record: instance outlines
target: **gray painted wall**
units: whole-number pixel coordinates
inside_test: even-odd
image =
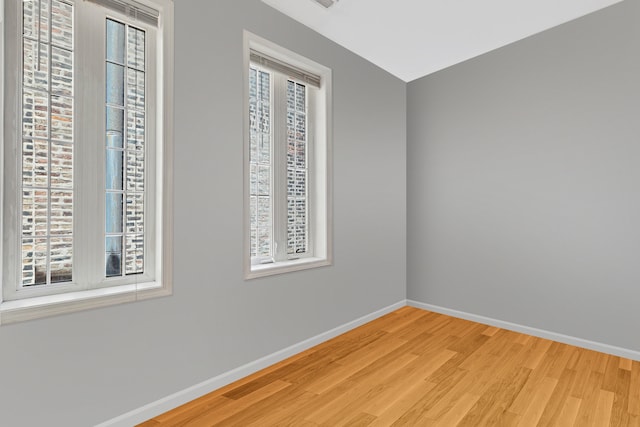
[[[176,32],[175,247],[174,295],[170,297],[0,327],[0,424],[7,426],[87,426],[102,422],[401,300],[406,297],[406,174],[406,84],[256,0],[180,0],[175,3]],[[243,112],[242,33],[244,28],[333,69],[334,131],[334,266],[246,282],[242,280],[242,116]]]
[[[606,9],[408,84],[408,174],[408,298],[423,302],[640,351],[640,309],[640,30],[640,1],[628,0]]]

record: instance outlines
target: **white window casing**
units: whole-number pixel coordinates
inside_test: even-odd
[[[331,149],[332,144],[331,107],[331,69],[292,52],[249,32],[244,31],[244,225],[244,278],[249,279],[328,265],[332,264],[332,192]],[[270,189],[268,193],[271,224],[270,235],[264,235],[262,247],[256,227],[260,227],[261,219],[257,196],[265,197],[258,188],[268,180],[255,170],[261,167],[256,158],[263,162],[263,154],[256,155],[256,142],[251,142],[261,131],[256,122],[267,121],[270,127],[262,137],[270,138],[268,164]],[[259,92],[268,81],[268,100],[262,98]],[[266,114],[261,115],[259,106],[266,103],[270,106]],[[269,77],[261,81],[261,75]],[[305,123],[299,129],[298,123]],[[296,157],[291,157],[292,149]]]
[[[73,142],[72,279],[64,282],[25,286],[21,266],[24,261],[21,245],[22,150],[23,144],[22,116],[23,84],[22,0],[4,0],[1,43],[3,49],[1,74],[4,92],[0,123],[3,139],[0,154],[5,160],[0,185],[2,225],[1,265],[0,325],[7,323],[172,294],[172,227],[173,173],[173,0],[61,0],[73,6]],[[108,150],[105,146],[107,104],[105,100],[106,69],[105,52],[107,18],[145,32],[144,51],[145,60],[142,107],[144,143],[143,154],[144,193],[140,192],[137,200],[144,201],[144,233],[140,232],[140,253],[144,255],[144,268],[140,267],[140,274],[105,277],[105,218],[106,158]],[[125,112],[129,94],[124,90]],[[133,196],[127,198],[125,190],[122,200],[134,200]],[[47,281],[51,274],[51,268],[47,267]],[[51,173],[47,184],[51,190]],[[123,202],[122,211],[128,209]]]

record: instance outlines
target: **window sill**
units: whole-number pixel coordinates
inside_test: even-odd
[[[303,270],[331,265],[331,261],[327,258],[311,257],[275,263],[254,265],[250,266],[250,271],[245,274],[245,280],[268,276]]]
[[[55,315],[75,312],[79,311],[168,295],[172,294],[170,288],[164,287],[158,282],[149,282],[147,283],[133,284],[59,294],[4,302],[0,302],[0,325],[36,319]]]

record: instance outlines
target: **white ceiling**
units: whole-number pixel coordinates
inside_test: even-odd
[[[312,0],[261,0],[269,5],[350,50],[407,82],[500,47],[616,3],[622,0],[342,0],[327,10]]]

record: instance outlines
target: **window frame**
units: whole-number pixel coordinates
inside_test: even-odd
[[[244,55],[243,80],[244,84],[243,119],[243,185],[244,189],[243,242],[243,267],[245,280],[319,267],[333,265],[332,234],[332,92],[332,76],[331,69],[277,45],[245,30],[244,35]],[[273,154],[286,149],[286,136],[280,141],[276,140],[278,134],[286,135],[286,123],[273,123],[273,119],[279,115],[286,119],[286,102],[284,102],[284,111],[276,112],[283,104],[276,105],[274,100],[281,96],[285,96],[287,79],[307,85],[307,223],[308,231],[307,244],[311,250],[299,255],[288,255],[286,250],[265,263],[256,263],[251,256],[250,195],[250,131],[249,108],[249,74],[251,66],[268,70],[272,75],[271,90],[272,169],[278,167],[285,170],[278,172],[285,178],[279,180],[272,170],[272,184],[273,240],[277,240],[276,234],[286,234],[286,156],[278,156],[274,161]],[[277,70],[273,70],[251,61],[251,50],[274,59],[291,67],[320,77],[320,87],[316,88],[294,76],[288,76]],[[284,192],[284,197],[279,197],[281,206],[277,207],[275,197]],[[274,93],[278,86],[285,91],[280,96]],[[273,189],[279,183],[285,182],[279,190]],[[274,130],[279,126],[283,127],[285,132]],[[278,221],[278,209],[280,213],[280,221]]]
[[[21,261],[20,250],[14,254],[6,254],[4,242],[0,247],[2,272],[8,267],[15,271],[6,274],[11,280],[5,280],[5,272],[0,279],[0,325],[52,315],[172,294],[173,187],[173,2],[169,0],[146,0],[142,4],[160,11],[158,28],[97,4],[82,7],[74,12],[74,78],[84,80],[78,72],[78,61],[75,56],[85,51],[81,46],[95,41],[94,37],[105,41],[106,19],[110,18],[156,34],[146,46],[153,69],[147,70],[150,82],[145,82],[145,86],[155,85],[156,89],[146,102],[147,132],[155,142],[148,147],[146,164],[154,167],[146,168],[145,203],[152,203],[154,212],[146,226],[154,232],[145,231],[145,248],[153,253],[145,254],[145,273],[130,277],[106,278],[104,260],[105,230],[101,227],[88,228],[86,214],[94,214],[99,217],[94,223],[104,223],[105,175],[105,151],[104,138],[106,102],[104,98],[105,57],[99,52],[92,56],[90,63],[95,64],[96,70],[83,69],[85,75],[91,73],[104,76],[94,83],[93,92],[85,90],[90,83],[74,83],[74,141],[97,141],[80,150],[74,145],[74,213],[73,282],[45,285],[46,289],[25,289],[20,284],[21,273],[13,261]],[[3,18],[0,23],[1,66],[0,77],[2,82],[3,102],[0,108],[0,130],[4,137],[0,149],[0,168],[2,175],[0,182],[0,214],[3,226],[0,231],[3,241],[8,238],[20,243],[20,216],[16,207],[21,205],[19,166],[12,172],[4,168],[8,148],[16,153],[14,163],[21,164],[22,60],[16,60],[16,65],[7,67],[12,61],[5,62],[5,56],[22,59],[22,19],[21,0],[6,0],[2,6]],[[82,249],[93,244],[94,256],[102,246],[102,262],[95,256],[91,259],[82,253]],[[99,102],[86,101],[87,94],[102,90]],[[93,201],[85,197],[93,191],[95,199],[102,198],[102,203],[92,206]],[[91,36],[96,23],[103,33],[99,36]],[[82,121],[84,109],[92,108],[85,115],[90,120]],[[75,8],[84,1],[71,0]],[[94,163],[96,156],[99,160],[97,171]],[[84,213],[85,219],[79,217],[78,211]],[[5,226],[5,219],[14,224]],[[15,213],[11,213],[10,206],[14,206]],[[15,122],[13,127],[3,125]],[[8,113],[9,121],[4,120]],[[8,255],[13,259],[4,259]]]

